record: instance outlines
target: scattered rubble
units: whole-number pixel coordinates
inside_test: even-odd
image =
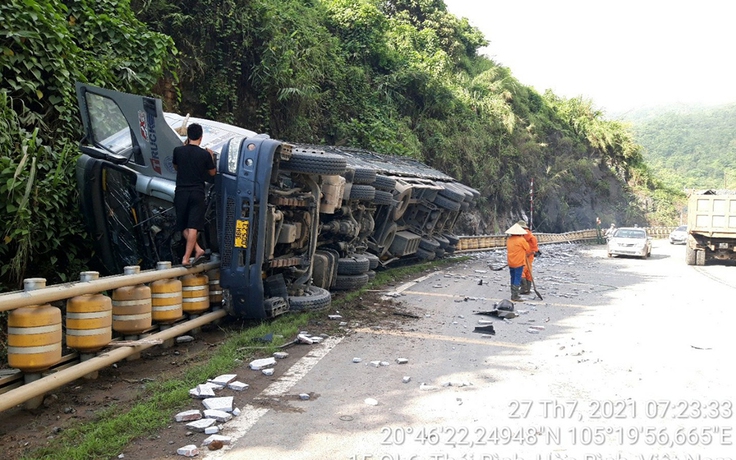
[[[273,357],[276,359],[284,359],[288,357],[290,353],[286,352],[274,352]]]
[[[249,365],[252,370],[261,370],[276,364],[276,361],[274,357],[268,357],[270,358],[265,358],[253,360]]]
[[[379,404],[377,400],[372,398],[366,398],[364,402],[365,402],[365,404],[373,406],[377,406]]]
[[[194,337],[193,337],[189,335],[184,335],[176,338],[176,343],[179,344],[186,343],[194,341]]]
[[[397,364],[406,364],[408,363],[408,359],[406,358],[397,358],[396,360]]]
[[[177,449],[177,454],[182,456],[189,457],[194,457],[198,455],[199,455],[199,451],[196,445],[191,444],[193,445],[187,445]]]
[[[197,410],[189,410],[187,411],[181,412],[175,415],[175,422],[193,421],[201,419],[202,415],[201,411]]]

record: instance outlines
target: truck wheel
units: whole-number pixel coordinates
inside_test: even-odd
[[[415,254],[420,260],[432,260],[436,257],[436,253],[433,251],[426,250],[420,247],[421,248],[418,248]]]
[[[455,188],[455,186],[450,183],[441,184],[444,186],[444,189],[439,191],[438,194],[453,201],[460,202],[464,201],[466,196],[464,192],[459,190]]]
[[[696,265],[701,266],[705,266],[706,254],[705,250],[696,250]]]
[[[347,166],[346,159],[337,155],[326,153],[321,154],[300,152],[293,152],[291,158],[287,161],[283,161],[280,166],[282,170],[302,173],[326,175],[340,175],[344,174]]]
[[[434,200],[434,204],[442,208],[452,211],[457,211],[461,209],[461,203],[445,197],[440,195],[437,195]]]
[[[331,295],[329,291],[315,286],[309,286],[306,290],[304,296],[289,296],[290,311],[314,311],[326,309],[331,304]]]
[[[433,238],[422,238],[419,243],[419,247],[428,251],[430,251],[434,252],[435,250],[440,248],[440,243],[438,242]]]
[[[444,237],[444,236],[437,234],[436,234],[432,237],[440,244],[440,248],[444,249],[451,245],[449,239]]]
[[[365,184],[369,185],[373,183],[376,179],[376,172],[374,169],[366,168],[355,168],[355,171],[353,181],[354,184]]]
[[[338,275],[335,283],[334,290],[355,290],[361,288],[367,284],[369,280],[369,276],[365,273],[357,275]]]
[[[369,260],[369,268],[370,270],[374,270],[380,265],[380,261],[379,257],[371,253],[365,252],[367,253],[361,254],[361,255],[365,257]]]
[[[338,265],[337,267],[338,275],[349,275],[362,274],[368,271],[370,267],[370,261],[368,258],[361,255],[355,255],[351,257],[343,258],[338,259]]]
[[[384,233],[381,241],[379,245],[381,249],[380,257],[381,256],[385,255],[388,251],[396,235],[397,230],[397,226],[395,223],[391,223]]]
[[[363,200],[370,201],[374,200],[375,196],[375,188],[369,185],[353,184],[350,193],[350,200]]]
[[[685,257],[687,265],[695,265],[696,263],[696,251],[693,249],[688,245],[685,252]]]
[[[390,205],[393,200],[393,196],[391,192],[380,190],[375,190],[374,204],[379,205]]]
[[[375,180],[372,185],[377,189],[388,191],[392,191],[396,184],[396,180],[388,176],[377,174]]]

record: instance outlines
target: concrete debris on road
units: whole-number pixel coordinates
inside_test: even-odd
[[[284,359],[288,357],[290,353],[286,352],[274,352],[273,357],[276,359]]]
[[[202,413],[198,410],[190,410],[182,412],[175,415],[175,422],[193,421],[198,420],[202,418]]]
[[[328,315],[328,318],[331,320],[337,320],[342,319],[342,316],[338,314],[334,314],[332,315]]]
[[[177,449],[177,454],[182,456],[189,457],[194,457],[198,455],[199,455],[199,449],[194,445],[187,445]]]
[[[402,378],[402,382],[405,383],[405,384],[410,382],[411,381],[411,377],[409,376],[405,376]]]
[[[274,373],[274,369],[272,368],[266,368],[261,371],[263,375],[268,376],[272,376]]]
[[[224,411],[213,409],[209,409],[204,411],[204,416],[207,418],[216,420],[218,422],[227,422],[233,418],[232,414]]]
[[[473,332],[486,334],[495,335],[495,330],[493,324],[487,324],[489,325],[480,326],[476,326],[473,331]]]
[[[249,385],[245,383],[237,381],[228,384],[227,387],[232,390],[237,391],[243,391],[249,388]]]
[[[220,430],[219,426],[213,426],[206,428],[204,431],[204,433],[209,435],[218,433]]]
[[[228,445],[231,443],[232,439],[231,437],[222,435],[212,435],[207,438],[202,442],[202,446],[208,446],[213,443],[218,442],[222,444],[223,445]]]
[[[362,362],[362,358],[356,357],[354,357],[352,361],[354,363],[358,363]]]
[[[214,425],[217,423],[217,420],[210,418],[202,419],[187,423],[185,426],[193,431],[204,432],[205,429]]]
[[[220,410],[226,412],[233,412],[233,396],[228,397],[220,397],[204,399],[203,404],[206,409],[211,409]]]
[[[268,357],[270,358],[265,358],[253,360],[249,365],[252,370],[261,370],[275,365],[276,361],[274,357]]]
[[[397,364],[406,364],[408,363],[408,359],[406,358],[397,358],[396,360]]]
[[[364,402],[365,402],[365,404],[373,406],[377,406],[379,404],[377,400],[372,398],[366,398]]]
[[[303,400],[308,400],[310,399],[310,395],[306,393],[300,393],[299,396],[300,399]]]
[[[186,343],[194,341],[194,337],[193,337],[189,335],[184,335],[176,338],[176,343],[179,344]]]
[[[237,374],[225,374],[217,377],[213,379],[208,379],[208,383],[213,383],[222,387],[226,386],[237,379]]]

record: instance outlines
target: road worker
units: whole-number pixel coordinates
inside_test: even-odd
[[[504,232],[509,235],[506,242],[507,252],[507,259],[510,275],[511,301],[520,301],[520,289],[522,273],[526,264],[526,259],[531,253],[530,247],[524,237],[528,232],[517,223]]]
[[[527,224],[524,220],[519,220],[518,225],[527,231],[524,238],[529,245],[531,253],[527,258],[527,263],[524,267],[521,280],[520,294],[530,294],[532,285],[532,266],[535,256],[540,255],[537,239],[532,233]]]

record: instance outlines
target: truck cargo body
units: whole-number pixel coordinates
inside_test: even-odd
[[[156,267],[156,261],[180,261],[183,253],[182,234],[175,228],[174,201],[176,173],[172,160],[174,148],[182,144],[187,123],[199,123],[205,130],[201,146],[216,152],[214,184],[206,186],[207,208],[199,244],[220,256],[220,285],[223,289],[224,307],[235,316],[257,319],[273,317],[286,312],[327,308],[331,299],[329,290],[350,290],[362,287],[375,275],[373,269],[404,256],[427,260],[453,252],[459,239],[451,232],[461,213],[471,208],[480,196],[479,192],[416,160],[357,149],[284,143],[253,131],[213,121],[163,112],[160,99],[122,93],[77,83],[77,95],[85,133],[77,166],[81,210],[103,266],[111,274],[121,273],[126,265],[140,265],[143,269]]]
[[[703,265],[709,260],[736,260],[736,192],[730,191],[706,191],[701,193],[695,193],[690,196],[688,204],[688,236],[686,250],[686,264],[691,265]]]

